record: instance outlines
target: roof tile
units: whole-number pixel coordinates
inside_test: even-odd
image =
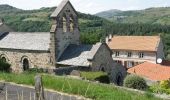
[[[170,78],[170,66],[162,65],[160,64],[156,64],[148,62],[145,62],[141,64],[136,66],[129,69],[128,68],[128,73],[140,75],[138,76],[142,76],[148,79],[156,81],[169,80]]]
[[[127,50],[142,51],[157,51],[157,46],[160,40],[160,37],[158,36],[114,36],[108,44],[109,47],[113,50]]]

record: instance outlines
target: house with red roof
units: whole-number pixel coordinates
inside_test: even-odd
[[[159,36],[114,36],[110,35],[110,36],[106,38],[106,42],[111,50],[112,50],[112,57],[116,62],[120,63],[126,67],[127,69],[142,63],[148,61],[146,62],[151,62],[156,64],[158,58],[163,59],[164,59],[164,53],[163,48],[164,48],[161,37]]]
[[[165,66],[163,63],[159,64],[157,64],[149,62],[145,62],[143,63],[138,65],[129,69],[128,68],[128,73],[133,74],[135,74],[139,76],[143,77],[148,80],[156,82],[167,80],[169,80],[170,78],[170,66],[169,64],[165,64]]]

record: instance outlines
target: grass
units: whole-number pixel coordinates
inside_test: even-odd
[[[62,76],[56,76],[43,74],[43,83],[45,88],[51,89],[62,92],[72,94],[81,95],[85,97],[90,98],[97,100],[161,100],[158,98],[156,98],[152,96],[149,96],[145,94],[141,94],[133,92],[118,88],[112,85],[98,84],[81,80],[73,79]],[[13,82],[18,84],[33,85],[34,85],[34,78],[35,74],[31,73],[33,74],[26,73],[20,74],[8,73],[4,73],[0,72],[0,80],[4,80],[8,82]]]
[[[81,77],[82,77],[88,80],[94,80],[99,77],[102,76],[106,76],[107,74],[108,73],[100,72],[81,72]]]

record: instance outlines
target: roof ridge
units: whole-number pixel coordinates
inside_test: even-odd
[[[68,0],[62,0],[62,1],[59,5],[51,15],[50,17],[53,17],[51,18],[56,17],[58,16],[58,15],[62,10],[65,6],[65,5],[71,1]]]

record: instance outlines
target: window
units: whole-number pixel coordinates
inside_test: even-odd
[[[63,17],[63,32],[67,32],[67,26],[66,21],[66,17]]]
[[[26,57],[23,61],[23,70],[25,71],[29,69],[29,62],[27,58]]]
[[[144,53],[142,52],[139,53],[139,58],[143,58],[144,57]]]
[[[1,58],[2,62],[6,62],[7,61],[5,57],[3,57]]]
[[[120,56],[119,55],[119,51],[116,51],[115,54],[116,57]]]
[[[132,57],[132,53],[130,52],[128,52],[127,55],[127,57]]]
[[[127,68],[130,68],[134,66],[134,62],[130,61],[127,61]]]
[[[70,32],[73,32],[74,30],[74,26],[73,19],[74,18],[70,17]]]

